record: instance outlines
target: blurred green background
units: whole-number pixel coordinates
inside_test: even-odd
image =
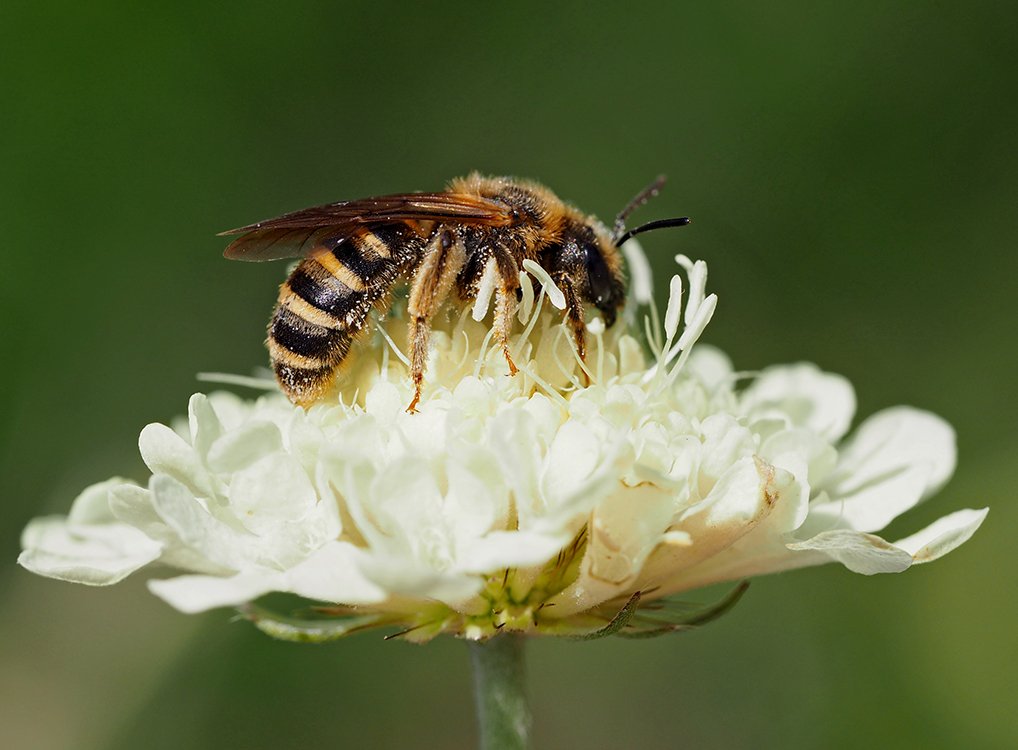
[[[275,643],[224,611],[185,617],[149,595],[139,579],[103,591],[42,580],[14,566],[20,529],[35,514],[65,511],[80,487],[111,475],[146,476],[135,446],[140,427],[182,413],[199,371],[247,372],[266,361],[262,333],[284,265],[226,263],[214,232],[312,203],[435,187],[471,169],[537,178],[578,205],[609,220],[633,193],[662,171],[672,181],[638,219],[691,214],[692,228],[647,236],[644,246],[663,270],[676,250],[707,259],[721,306],[705,338],[729,352],[740,369],[805,358],[851,378],[862,415],[903,402],[946,416],[959,432],[960,468],[942,494],[891,527],[894,539],[955,508],[992,506],[987,523],[970,543],[940,562],[897,576],[865,578],[832,566],[758,580],[733,614],[695,634],[646,642],[535,642],[530,664],[538,747],[623,748],[1016,747],[1018,554],[1008,535],[1018,522],[1018,346],[1018,227],[1018,6],[1012,3],[676,3],[653,10],[638,5],[510,4],[482,12],[480,4],[281,3],[151,5],[53,2],[4,4],[0,10],[2,367],[0,457],[4,507],[0,540],[0,747],[36,750],[113,748],[470,747],[474,736],[466,648],[450,639],[422,648],[365,635],[323,648]]]

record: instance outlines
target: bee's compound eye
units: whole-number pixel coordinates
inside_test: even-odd
[[[613,279],[601,253],[596,246],[587,246],[585,252],[585,266],[588,283],[588,289],[591,301],[598,306],[604,304],[612,297]]]

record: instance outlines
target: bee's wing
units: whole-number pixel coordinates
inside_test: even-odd
[[[441,192],[400,194],[323,205],[304,209],[246,226],[222,232],[221,235],[242,235],[228,246],[224,254],[226,258],[250,261],[259,261],[308,256],[351,235],[360,227],[412,220],[429,220],[491,226],[507,226],[515,221],[511,209],[504,204],[469,194]]]

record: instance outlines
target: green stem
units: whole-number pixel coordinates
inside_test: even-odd
[[[486,641],[472,641],[470,645],[474,678],[474,687],[480,734],[480,750],[525,750],[530,747],[529,741],[531,718],[525,692],[524,647],[524,637],[509,634],[496,636]]]

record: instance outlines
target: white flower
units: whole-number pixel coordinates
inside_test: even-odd
[[[640,610],[639,604],[702,586],[834,560],[861,574],[901,571],[944,555],[973,535],[987,511],[961,510],[894,544],[873,534],[943,485],[955,467],[952,429],[935,415],[902,406],[879,412],[845,438],[856,404],[848,381],[807,364],[768,368],[739,390],[740,378],[722,353],[694,344],[713,314],[718,299],[706,293],[706,265],[678,257],[690,280],[685,310],[681,277],[675,276],[662,330],[650,330],[650,359],[632,336],[636,316],[608,331],[594,319],[587,364],[578,362],[557,311],[545,309],[560,293],[536,264],[527,268],[543,284],[536,297],[526,272],[520,327],[512,348],[521,374],[508,378],[501,352],[491,347],[483,302],[451,317],[434,332],[424,400],[417,415],[404,412],[412,396],[397,340],[404,325],[398,311],[355,351],[341,391],[306,411],[274,393],[250,402],[223,392],[191,397],[186,428],[151,424],[141,433],[140,451],[152,474],[145,487],[115,479],[90,487],[76,500],[68,517],[35,519],[24,532],[21,565],[41,575],[95,585],[111,584],[155,562],[187,574],[149,581],[153,592],[184,612],[243,605],[271,591],[289,592],[329,604],[334,621],[298,624],[247,610],[276,636],[310,638],[335,636],[369,624],[401,625],[408,638],[425,639],[442,632],[482,639],[503,628],[531,633],[580,634],[666,630],[676,627]]]

